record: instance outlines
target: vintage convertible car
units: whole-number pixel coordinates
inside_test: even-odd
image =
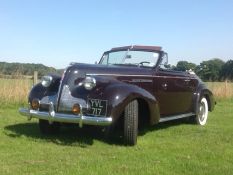
[[[198,77],[192,72],[188,72],[175,71],[166,67],[168,59],[166,52],[162,51],[162,47],[152,46],[142,46],[134,45],[114,48],[104,53],[98,64],[93,65],[89,64],[73,63],[64,71],[62,77],[55,75],[48,75],[43,77],[41,82],[33,87],[29,95],[29,108],[20,108],[19,112],[29,118],[38,118],[41,132],[45,134],[53,133],[58,131],[61,123],[77,123],[81,127],[84,125],[97,125],[106,128],[113,128],[117,123],[121,125],[124,141],[126,145],[135,145],[137,141],[138,128],[146,124],[153,125],[157,123],[186,117],[191,119],[195,123],[199,125],[205,125],[207,120],[208,112],[214,110],[215,101],[212,93]]]

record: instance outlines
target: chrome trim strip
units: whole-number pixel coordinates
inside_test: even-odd
[[[52,107],[51,107],[49,112],[45,112],[34,110],[29,109],[25,108],[20,108],[19,111],[20,114],[28,117],[28,119],[32,118],[36,118],[40,119],[47,120],[50,122],[56,122],[73,123],[77,123],[81,124],[78,126],[82,127],[83,124],[93,125],[106,126],[111,124],[112,122],[112,117],[99,117],[93,116],[75,115],[71,114],[55,113],[55,111],[52,111]]]
[[[186,76],[188,77],[176,76],[161,76],[145,75],[139,75],[141,74],[137,75],[133,75],[121,74],[96,74],[92,73],[94,74],[85,74],[88,76],[115,76],[130,77],[149,77],[164,78],[178,78],[183,79],[187,80],[186,79],[192,80],[193,79],[197,79],[192,77]]]
[[[160,118],[159,122],[166,122],[167,121],[179,119],[192,116],[196,114],[194,113],[187,113],[185,114],[175,115],[166,117]]]
[[[94,74],[85,74],[88,76],[121,76],[134,77],[134,76],[141,77],[154,77],[151,75],[133,75],[119,74],[96,74],[92,73]]]

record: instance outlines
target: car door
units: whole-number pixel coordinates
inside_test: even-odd
[[[154,78],[154,94],[157,99],[159,103],[161,117],[173,115],[190,112],[192,103],[192,99],[193,89],[195,88],[192,84],[192,79],[185,72],[181,72],[170,70],[163,69],[159,68],[155,73]]]

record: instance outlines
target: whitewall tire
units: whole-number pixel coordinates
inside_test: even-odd
[[[196,123],[203,126],[204,125],[206,124],[208,116],[208,103],[206,98],[204,97],[202,97],[198,105],[198,109],[196,117]]]

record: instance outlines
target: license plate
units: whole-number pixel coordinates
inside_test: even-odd
[[[107,110],[107,100],[93,99],[88,99],[88,104],[90,105],[90,109],[88,113],[89,115],[100,116],[106,116]]]

